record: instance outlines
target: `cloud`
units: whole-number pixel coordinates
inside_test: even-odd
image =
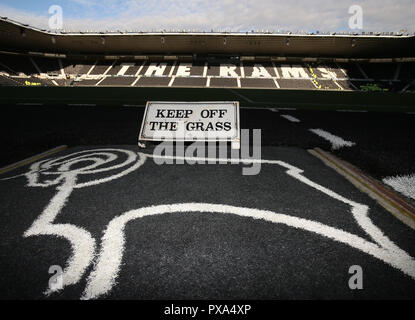
[[[344,0],[340,3],[328,0],[299,0],[295,2],[284,0],[139,0],[91,0],[69,0],[64,12],[64,25],[66,30],[127,30],[196,29],[209,31],[214,30],[274,30],[335,31],[348,30],[348,9],[350,5],[355,4],[362,6],[364,15],[364,29],[369,31],[398,31],[402,29],[406,29],[411,32],[415,32],[415,20],[412,16],[415,11],[415,0]],[[0,11],[11,18],[38,27],[47,28],[49,17],[11,8],[0,4]],[[79,18],[79,12],[82,12],[82,18]]]

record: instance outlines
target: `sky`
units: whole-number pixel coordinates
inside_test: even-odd
[[[0,15],[40,28],[50,29],[48,24],[50,17],[48,11],[50,6],[55,5],[61,6],[63,11],[63,29],[70,31],[143,30],[141,31],[175,30],[228,31],[275,30],[315,32],[329,32],[352,31],[349,27],[349,6],[358,5],[363,9],[363,27],[360,31],[398,32],[404,30],[411,33],[415,33],[415,0],[298,0],[294,1],[286,0],[34,0],[0,0]]]

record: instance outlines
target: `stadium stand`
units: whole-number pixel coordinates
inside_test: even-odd
[[[61,59],[63,65],[64,73],[67,75],[78,75],[87,74],[90,69],[94,66],[94,63],[90,64],[85,62],[79,61],[73,61]]]
[[[38,72],[38,74],[46,74],[52,77],[54,76],[57,77],[60,75],[60,68],[58,59],[48,58],[39,57],[35,59],[31,58],[28,59],[32,60],[32,62],[35,68]]]
[[[293,64],[268,62],[256,63],[252,62],[231,64],[207,63],[194,62],[195,64],[184,62],[136,61],[113,60],[107,61],[85,61],[56,58],[49,58],[0,54],[0,72],[2,79],[0,86],[33,85],[72,86],[152,86],[193,87],[244,88],[334,90],[382,90],[399,91],[409,85],[415,78],[415,70],[414,63],[322,63],[315,62],[311,63]]]
[[[123,86],[249,88],[276,89],[335,90],[388,91],[413,91],[415,75],[415,37],[407,35],[321,35],[256,33],[142,33],[129,33],[128,37],[121,33],[54,33],[41,30],[0,17],[0,47],[0,82],[0,86]]]
[[[399,78],[403,80],[411,80],[415,79],[415,63],[407,63],[409,64],[402,65],[402,66],[400,69]]]
[[[131,86],[136,79],[135,77],[121,77],[116,76],[112,77],[105,77],[99,84],[99,86]]]
[[[12,75],[21,76],[27,76],[37,74],[37,70],[35,68],[33,64],[28,57],[21,57],[17,55],[7,55],[4,54],[0,55],[1,71],[8,73]]]

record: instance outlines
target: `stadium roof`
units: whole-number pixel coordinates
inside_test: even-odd
[[[106,32],[53,32],[36,28],[2,17],[0,17],[0,44],[3,49],[22,52],[37,51],[49,53],[68,54],[134,54],[227,54],[317,57],[388,58],[415,57],[415,36],[399,34],[313,34],[272,33],[266,30],[260,33],[252,32],[197,32],[189,31],[169,32],[165,31],[155,32],[124,31]]]

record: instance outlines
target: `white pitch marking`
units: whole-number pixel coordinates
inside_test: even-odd
[[[321,129],[309,129],[310,131],[328,141],[332,144],[332,148],[333,150],[337,150],[343,147],[351,147],[355,145],[355,143],[350,141],[347,141],[341,138]]]
[[[287,115],[285,114],[280,116],[286,119],[291,122],[297,123],[301,122],[300,120],[290,115]]]
[[[279,165],[287,169],[286,173],[292,177],[332,198],[351,206],[351,212],[358,225],[375,241],[372,242],[343,230],[328,226],[318,222],[277,213],[270,211],[239,207],[218,204],[200,203],[185,203],[147,207],[129,211],[113,219],[108,225],[102,238],[101,250],[93,270],[88,278],[88,282],[81,299],[95,299],[109,292],[115,284],[121,266],[126,239],[124,234],[125,226],[131,221],[149,216],[175,212],[206,212],[231,214],[265,220],[273,223],[282,224],[318,234],[338,242],[343,243],[368,254],[388,264],[415,279],[415,260],[386,237],[381,230],[374,225],[368,215],[369,207],[348,199],[310,180],[302,175],[303,170],[281,161],[273,160],[247,159],[239,159],[236,163],[255,163],[274,164]],[[157,156],[139,153],[140,157],[160,158],[193,161],[217,161],[225,163],[235,161],[231,159],[216,159],[196,157],[183,157]]]
[[[30,171],[24,175],[28,180],[27,186],[32,187],[44,187],[56,186],[57,192],[38,218],[34,221],[31,227],[24,233],[24,237],[39,235],[48,235],[55,236],[67,239],[71,243],[72,251],[72,255],[68,260],[63,275],[63,287],[77,283],[91,263],[95,254],[96,242],[89,232],[82,228],[69,224],[53,224],[57,217],[67,202],[74,189],[86,187],[111,181],[120,178],[137,169],[144,163],[145,158],[137,159],[138,155],[131,151],[116,149],[97,149],[78,152],[57,158],[41,161],[34,164],[30,167]],[[79,175],[87,175],[113,171],[118,169],[119,173],[113,173],[108,177],[81,183],[76,182]],[[105,166],[116,162],[118,158],[118,154],[123,154],[128,158],[123,162],[107,167]],[[79,165],[81,163],[87,164],[82,168],[70,169]],[[42,177],[52,176],[54,179],[42,181]],[[48,289],[45,294],[49,294],[56,290]]]
[[[1,168],[0,169],[0,174],[13,170],[13,168],[18,169],[16,168],[21,167],[27,164],[32,163],[39,159],[44,158],[60,151],[64,151],[67,147],[66,145],[62,145],[33,156],[19,161]],[[1,179],[0,181],[4,180],[8,180],[12,179],[16,177],[25,176],[25,174],[20,174],[13,177],[9,177]]]
[[[306,230],[345,244],[362,251],[388,264],[415,279],[415,260],[391,241],[371,220],[368,215],[369,207],[348,199],[310,180],[303,175],[303,170],[281,161],[275,160],[247,159],[215,159],[191,157],[180,157],[158,156],[117,149],[99,149],[95,150],[86,150],[58,158],[42,161],[32,165],[30,170],[26,175],[29,187],[44,187],[57,186],[58,192],[32,226],[25,232],[25,236],[41,234],[63,237],[71,242],[73,253],[64,272],[64,286],[79,282],[83,274],[92,261],[95,249],[95,241],[86,230],[69,224],[61,225],[53,223],[65,204],[69,196],[74,189],[99,184],[120,178],[142,166],[147,158],[163,158],[180,159],[190,161],[218,161],[224,163],[258,163],[279,165],[287,169],[286,173],[295,179],[323,193],[332,198],[351,206],[351,212],[358,225],[372,238],[374,243],[355,235],[317,222],[264,210],[236,207],[218,204],[194,203],[165,205],[138,209],[127,212],[113,219],[107,227],[102,240],[101,250],[94,268],[89,277],[82,299],[89,299],[96,298],[108,292],[115,283],[122,259],[125,241],[124,232],[125,225],[130,221],[146,216],[174,212],[208,212],[227,213],[284,224],[299,229]],[[116,174],[109,177],[78,184],[76,176],[108,172],[126,167],[130,167]],[[117,153],[123,153],[127,155],[127,160],[111,167],[102,167],[108,163],[115,162],[118,158]],[[40,176],[51,175],[54,179],[41,182]],[[87,166],[79,168],[80,162],[86,162]],[[72,165],[78,168],[71,170]]]
[[[95,104],[66,104],[69,106],[73,106],[88,107],[93,107],[97,105]]]
[[[123,104],[123,107],[145,107],[145,105],[139,105],[127,104]]]
[[[238,92],[232,89],[228,89],[229,91],[238,96],[242,98],[248,102],[251,103],[255,103],[255,102],[245,96]]]
[[[340,110],[335,110],[338,112],[343,112],[358,113],[365,113],[369,111],[365,110],[352,110],[342,109]]]
[[[18,103],[15,105],[22,106],[42,106],[45,104],[41,103]]]
[[[415,174],[410,174],[412,175],[398,176],[384,178],[382,181],[386,184],[390,186],[397,191],[405,195],[406,196],[415,200]]]
[[[272,112],[278,113],[280,111],[276,108],[269,108],[268,110]]]
[[[247,107],[243,106],[242,108],[241,106],[241,109],[250,110],[270,110],[273,108],[265,107]],[[274,111],[277,112],[279,111]]]
[[[54,224],[53,222],[64,206],[73,190],[73,186],[76,182],[76,177],[68,174],[65,178],[65,182],[58,188],[58,193],[52,199],[48,205],[28,230],[24,233],[24,237],[40,235],[47,235],[59,237],[67,239],[71,245],[72,253],[67,262],[67,265],[62,275],[63,279],[63,287],[77,283],[81,278],[83,274],[92,261],[95,251],[96,243],[89,232],[82,228],[68,224]],[[45,292],[46,296],[56,290],[49,288]]]

